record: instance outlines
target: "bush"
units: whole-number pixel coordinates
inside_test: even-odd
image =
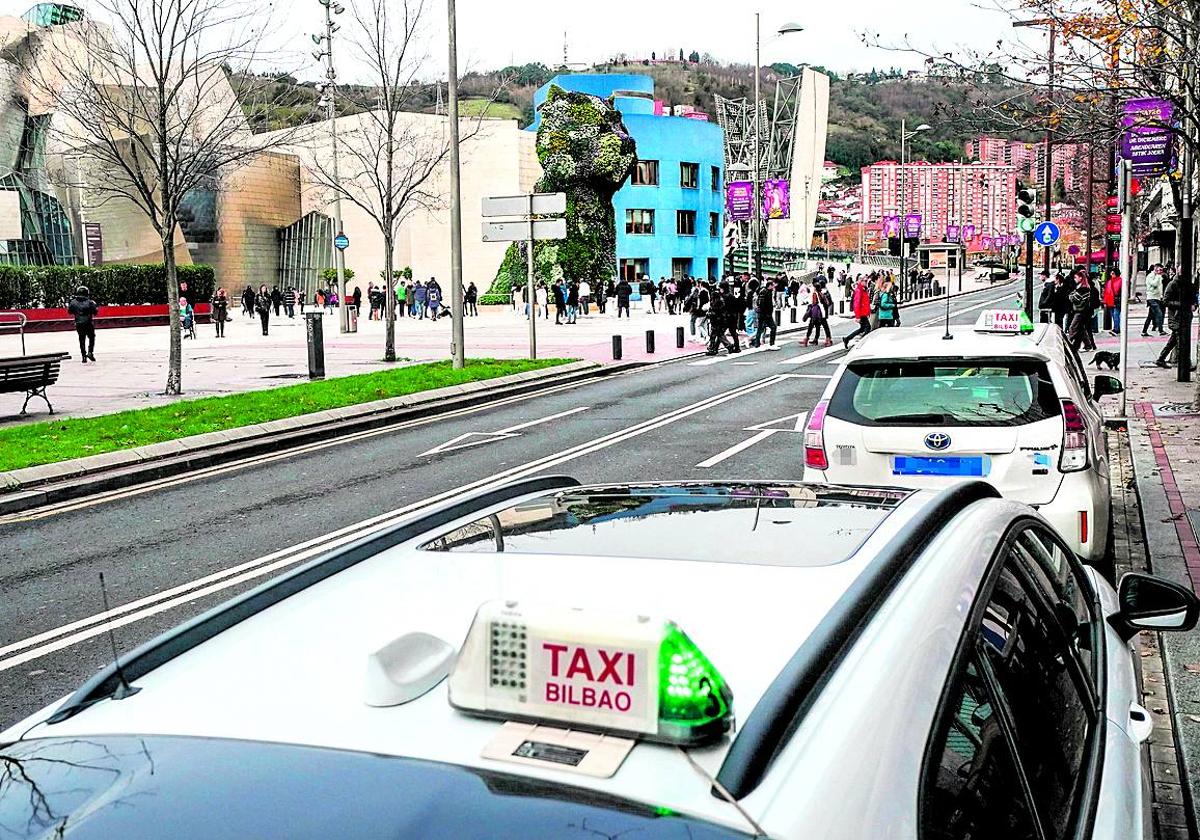
[[[509,305],[510,298],[508,294],[501,294],[487,293],[479,296],[478,301],[478,305]]]
[[[320,273],[320,279],[328,285],[337,283],[337,272],[336,268],[325,268]],[[356,276],[352,268],[344,267],[344,277],[346,282],[351,281]]]
[[[160,264],[125,265],[113,264],[101,266],[22,266],[0,265],[0,309],[49,308],[64,307],[79,286],[87,286],[92,297],[102,305],[167,304],[167,292],[164,266]],[[215,289],[215,273],[210,265],[184,265],[177,267],[178,282],[187,284],[186,296],[193,301],[209,301]]]

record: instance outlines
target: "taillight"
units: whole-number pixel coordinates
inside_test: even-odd
[[[1083,470],[1088,466],[1088,449],[1085,420],[1077,405],[1069,400],[1062,400],[1062,415],[1064,423],[1064,433],[1060,463],[1060,472],[1071,472]]]
[[[823,471],[828,469],[828,459],[825,451],[823,429],[829,401],[821,401],[814,408],[810,414],[806,426],[804,443],[805,447],[805,462],[807,467]]]
[[[1088,515],[1087,511],[1079,511],[1079,524],[1080,544],[1087,544],[1089,536],[1089,530]]]

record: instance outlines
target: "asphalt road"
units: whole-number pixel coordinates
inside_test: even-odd
[[[685,479],[800,479],[804,467],[797,420],[815,404],[841,356],[839,340],[830,351],[801,347],[794,336],[783,336],[779,351],[676,360],[585,384],[273,456],[211,474],[174,479],[163,487],[81,502],[72,510],[41,517],[35,510],[0,522],[0,701],[0,730],[70,691],[112,658],[98,579],[105,574],[116,646],[126,651],[170,627],[331,546],[333,531],[351,538],[375,519],[486,483],[538,474],[569,474],[583,482]],[[952,301],[953,323],[972,323],[988,301],[1007,308],[1015,286],[1002,286]],[[904,310],[905,325],[942,321],[943,301]]]

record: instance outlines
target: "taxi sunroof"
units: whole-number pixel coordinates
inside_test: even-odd
[[[524,502],[451,531],[421,546],[422,550],[488,553],[501,552],[644,558],[773,566],[830,566],[846,560],[909,493],[901,490],[817,487],[800,484],[705,484],[689,484],[583,488],[555,493]]]

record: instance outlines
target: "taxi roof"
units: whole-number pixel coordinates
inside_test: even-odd
[[[738,563],[683,559],[648,543],[644,552],[608,556],[600,539],[589,553],[438,549],[430,543],[499,513],[531,509],[556,496],[586,492],[577,485],[513,496],[429,528],[407,531],[403,540],[298,590],[177,652],[155,658],[154,641],[123,659],[127,664],[141,656],[155,661],[132,679],[138,693],[115,701],[107,694],[80,703],[80,710],[59,722],[34,726],[25,737],[130,734],[218,737],[319,746],[430,760],[514,773],[593,789],[745,828],[731,805],[711,795],[711,784],[688,759],[715,777],[731,747],[731,737],[687,752],[654,743],[638,743],[615,775],[604,779],[484,759],[480,752],[495,736],[502,723],[468,716],[450,707],[445,681],[411,703],[387,708],[370,707],[363,700],[367,656],[404,634],[420,631],[460,645],[480,604],[496,599],[522,599],[566,606],[662,615],[676,622],[724,675],[733,690],[735,711],[740,724],[777,680],[795,654],[872,562],[938,498],[935,493],[780,483],[671,485],[675,493],[715,487],[732,496],[800,500],[823,515],[805,519],[807,529],[836,531],[853,523],[846,515],[854,505],[877,503],[881,514],[873,521],[856,520],[852,546],[830,564],[781,563],[749,556]],[[744,507],[740,526],[725,520],[727,551],[740,552],[744,535],[767,526],[771,508]],[[778,551],[802,553],[824,543],[781,530]],[[266,584],[230,604],[244,603],[273,585]],[[626,492],[653,495],[641,484]],[[182,626],[195,630],[205,616]],[[610,498],[621,488],[604,487]]]
[[[1010,334],[978,332],[973,326],[951,326],[949,333],[953,339],[945,340],[946,331],[945,327],[893,328],[873,330],[845,356],[845,363],[881,359],[992,357],[1018,356],[1048,361],[1059,361],[1062,354],[1062,343],[1054,334],[1062,335],[1058,328],[1045,324],[1035,324],[1032,332],[1027,334]]]

